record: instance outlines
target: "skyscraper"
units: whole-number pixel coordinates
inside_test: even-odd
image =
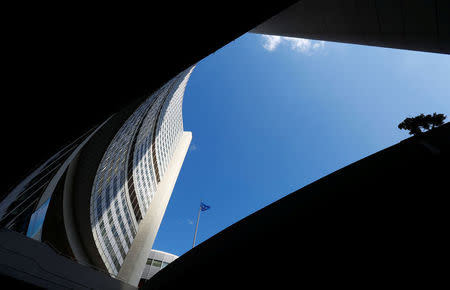
[[[175,77],[151,95],[115,114],[102,124],[94,128],[63,149],[38,168],[4,198],[0,205],[0,218],[1,226],[18,231],[34,239],[50,244],[59,251],[83,264],[96,266],[135,286],[139,281],[172,191],[192,137],[191,133],[183,131],[182,104],[185,87],[194,67],[192,66]]]

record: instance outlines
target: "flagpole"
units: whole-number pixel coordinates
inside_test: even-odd
[[[200,216],[201,208],[201,204],[200,202],[199,211],[198,209],[198,214],[196,226],[194,237],[192,248],[196,247],[195,246],[196,237],[197,233],[199,220]]]

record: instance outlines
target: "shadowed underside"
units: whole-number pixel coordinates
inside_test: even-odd
[[[311,0],[302,0],[253,29],[251,32],[310,39],[316,39],[339,42],[423,51],[450,54],[450,2],[445,0],[420,1],[416,0],[407,1],[365,0],[321,0],[317,1]]]

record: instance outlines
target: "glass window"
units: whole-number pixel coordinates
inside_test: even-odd
[[[31,216],[27,232],[27,237],[31,237],[35,234],[42,228],[46,214],[49,205],[50,199],[50,198],[40,206]]]
[[[160,268],[162,263],[162,261],[158,260],[153,260],[152,266],[154,266],[158,268]]]
[[[166,262],[162,262],[162,264],[161,269],[167,266],[169,264]]]
[[[148,259],[147,261],[147,265],[151,265],[153,260],[152,259]]]

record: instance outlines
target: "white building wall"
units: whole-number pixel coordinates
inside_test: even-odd
[[[140,107],[132,114],[115,136],[105,153],[96,174],[92,191],[90,215],[94,240],[101,256],[108,270],[112,274],[117,275],[137,233],[140,221],[144,218],[158,188],[159,183],[163,177],[169,163],[183,133],[182,110],[182,101],[185,88],[193,68],[191,67],[174,78],[144,101]],[[131,164],[132,168],[128,168]]]

